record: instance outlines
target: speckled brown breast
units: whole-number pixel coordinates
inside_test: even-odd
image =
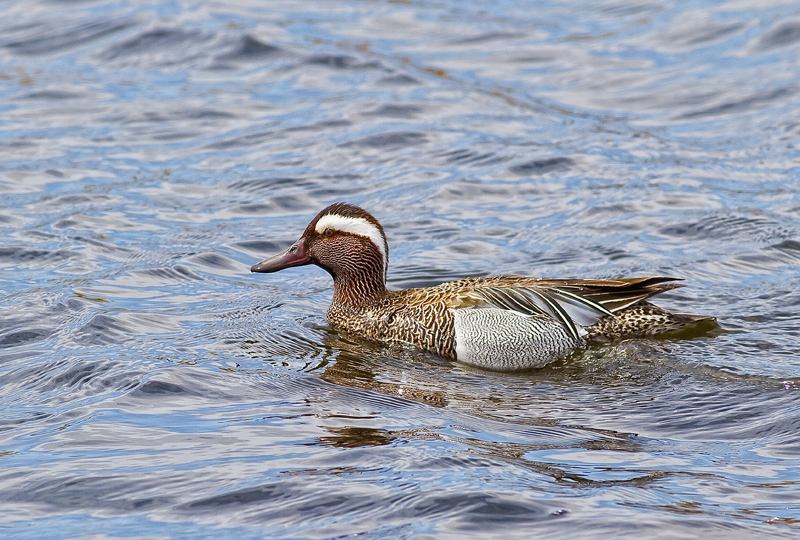
[[[412,344],[425,351],[450,359],[455,359],[455,341],[453,327],[453,316],[449,309],[449,304],[457,295],[458,290],[446,284],[438,287],[405,290],[390,292],[373,302],[357,307],[340,304],[331,304],[328,313],[329,320],[337,326],[349,332],[369,339],[390,343],[405,343]]]

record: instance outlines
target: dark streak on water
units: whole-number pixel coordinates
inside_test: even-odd
[[[0,6],[0,257],[3,309],[0,318],[0,535],[4,538],[464,538],[790,538],[800,533],[800,416],[798,375],[800,103],[800,12],[792,3],[692,2],[287,2],[145,3],[15,1]],[[409,351],[376,346],[334,333],[323,318],[331,290],[328,276],[313,267],[270,276],[249,274],[250,264],[289,245],[319,208],[338,199],[364,205],[383,221],[390,239],[392,287],[423,286],[474,275],[507,274],[601,277],[662,274],[684,277],[689,287],[665,294],[661,303],[675,310],[718,315],[722,327],[713,335],[630,342],[581,352],[534,373],[487,373]]]

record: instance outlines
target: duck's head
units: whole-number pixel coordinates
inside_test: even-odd
[[[309,224],[300,238],[286,250],[251,267],[252,272],[270,273],[296,266],[314,264],[326,270],[334,277],[335,295],[347,293],[347,297],[357,293],[370,297],[384,291],[388,264],[388,246],[382,226],[371,214],[359,207],[344,203],[335,203],[322,210]]]

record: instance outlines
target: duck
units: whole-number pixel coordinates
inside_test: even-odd
[[[311,220],[298,240],[285,250],[252,266],[251,272],[270,273],[313,263],[326,271],[333,277],[333,296],[326,316],[336,329],[371,341],[392,345],[410,345],[423,352],[488,370],[511,371],[540,368],[590,344],[611,342],[628,338],[642,338],[680,330],[703,321],[715,321],[713,317],[672,313],[648,301],[650,297],[682,286],[680,278],[652,277],[613,279],[558,279],[508,276],[480,277],[448,282],[435,286],[397,290],[387,290],[388,260],[388,242],[382,226],[376,218],[361,207],[341,202],[326,207]]]

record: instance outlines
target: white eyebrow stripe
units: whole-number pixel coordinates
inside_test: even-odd
[[[387,270],[387,257],[385,241],[384,237],[376,226],[364,218],[342,216],[335,214],[327,214],[318,220],[315,229],[316,233],[322,233],[329,227],[339,231],[353,234],[368,238],[377,248],[381,254],[384,267],[384,274]]]

